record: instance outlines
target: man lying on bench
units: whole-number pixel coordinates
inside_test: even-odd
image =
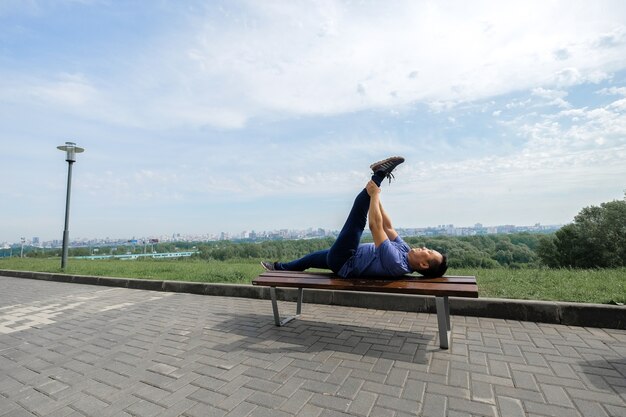
[[[401,157],[392,157],[375,163],[370,166],[373,172],[371,179],[357,196],[346,221],[334,244],[328,249],[311,253],[299,259],[288,262],[261,262],[262,266],[267,270],[288,271],[303,271],[309,268],[329,269],[341,277],[347,278],[360,277],[398,277],[415,271],[427,277],[442,277],[447,269],[447,257],[438,252],[424,247],[410,248],[392,227],[391,221],[380,202],[380,185],[386,177],[390,182],[393,177],[392,171],[405,160]],[[368,217],[374,243],[360,244],[361,237]]]

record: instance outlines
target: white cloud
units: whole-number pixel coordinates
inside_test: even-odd
[[[604,88],[600,90],[597,91],[597,94],[608,95],[619,95],[626,96],[626,87],[611,87],[609,88]]]
[[[539,85],[569,86],[585,82],[598,82],[609,77],[608,71],[626,67],[624,46],[614,42],[610,48],[594,48],[599,39],[619,33],[625,8],[618,7],[605,14],[581,5],[565,8],[557,6],[476,4],[471,8],[451,8],[436,4],[401,2],[393,8],[380,8],[375,5],[352,7],[338,1],[284,7],[271,3],[249,3],[250,25],[215,24],[212,20],[197,34],[189,53],[202,69],[197,76],[222,79],[228,84],[245,86],[242,92],[253,104],[249,111],[267,110],[303,114],[343,113],[368,108],[401,106],[417,101],[431,102],[435,109],[447,108],[459,101],[469,101]],[[583,27],[578,24],[578,18],[592,14],[597,20]],[[568,50],[567,67],[553,52]],[[566,101],[555,99],[555,105],[566,107]]]
[[[545,105],[554,105],[558,107],[567,108],[571,107],[570,103],[563,99],[569,94],[565,91],[561,90],[556,90],[546,89],[541,87],[537,87],[532,90],[532,95],[546,100]]]
[[[115,73],[116,79],[102,80],[95,74],[12,77],[18,91],[26,91],[60,109],[85,116],[84,105],[89,102],[89,117],[113,123],[159,129],[181,126],[213,126],[229,129],[243,128],[251,118],[339,114],[374,108],[399,108],[418,102],[428,103],[435,112],[448,109],[458,104],[539,86],[547,90],[607,79],[612,72],[626,67],[626,47],[625,36],[626,6],[621,2],[611,3],[611,7],[598,7],[584,3],[519,3],[474,2],[471,7],[454,4],[399,1],[392,7],[378,3],[353,5],[343,2],[330,0],[310,3],[246,2],[194,9],[184,21],[185,27],[169,30],[167,37],[150,39],[151,44],[140,51],[126,50],[116,60],[125,66]],[[556,97],[552,105],[568,107],[563,97]]]
[[[621,104],[622,98],[604,106],[563,110],[552,116],[538,117],[530,112],[510,122],[508,128],[515,132],[519,131],[525,142],[521,148],[504,155],[482,155],[448,163],[408,160],[401,180],[394,187],[397,197],[407,201],[423,196],[439,207],[453,206],[461,200],[468,211],[461,214],[452,209],[445,209],[443,213],[451,218],[479,219],[483,215],[504,220],[513,216],[531,220],[534,206],[537,212],[535,221],[551,217],[559,219],[559,210],[568,210],[572,216],[584,205],[601,202],[603,197],[623,188],[626,175],[626,109]],[[405,214],[400,218],[403,224],[412,224],[412,213],[398,205],[397,210]],[[519,212],[518,205],[527,207],[524,213]],[[568,221],[561,214],[560,221]],[[613,199],[620,196],[613,194]]]
[[[26,91],[26,94],[31,96],[36,101],[42,101],[54,106],[62,106],[75,107],[84,106],[94,99],[97,92],[83,74],[60,74],[57,80],[44,82],[33,85],[30,89]]]

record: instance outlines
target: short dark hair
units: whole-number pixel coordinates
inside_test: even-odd
[[[431,278],[442,277],[446,272],[448,267],[447,262],[447,256],[442,253],[442,260],[440,263],[435,260],[429,260],[429,267],[425,269],[419,270],[416,271],[425,277]]]

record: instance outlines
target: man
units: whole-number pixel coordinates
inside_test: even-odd
[[[329,269],[341,277],[396,277],[415,271],[427,277],[436,277],[443,276],[447,269],[447,257],[438,252],[424,247],[411,248],[399,237],[380,201],[380,185],[385,178],[393,178],[392,171],[405,160],[401,157],[392,157],[375,163],[370,166],[373,172],[371,179],[357,196],[343,228],[331,248],[311,253],[299,259],[289,262],[261,262],[262,266],[267,270],[303,271],[309,268]],[[360,244],[360,240],[368,219],[374,243]]]

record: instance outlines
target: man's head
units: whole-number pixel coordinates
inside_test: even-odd
[[[426,277],[439,277],[444,275],[447,269],[447,257],[437,251],[423,247],[419,248],[414,248],[409,251],[408,258],[409,264],[411,268]]]

